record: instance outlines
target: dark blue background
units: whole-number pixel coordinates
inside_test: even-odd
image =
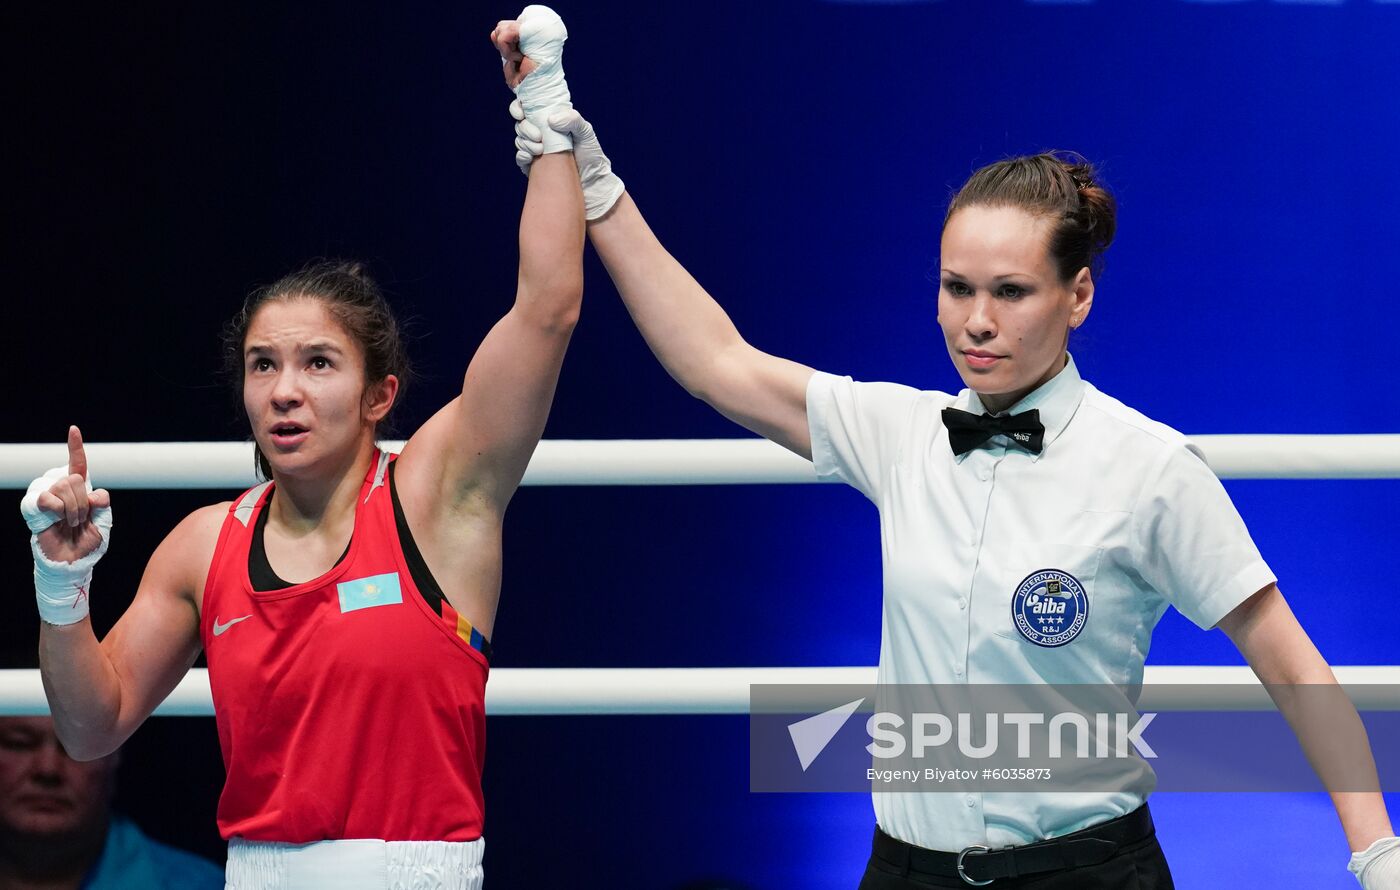
[[[571,34],[565,59],[571,91],[656,231],[760,348],[835,372],[943,389],[960,388],[936,330],[931,280],[945,200],[973,168],[1007,155],[1067,147],[1098,161],[1120,201],[1120,228],[1091,318],[1072,346],[1084,375],[1104,391],[1187,433],[1397,433],[1395,286],[1400,5],[1392,3],[951,0],[937,3],[559,3]],[[522,178],[513,166],[507,92],[485,35],[513,6],[347,2],[322,6],[161,4],[73,13],[25,11],[4,32],[15,73],[5,148],[8,441],[58,441],[72,421],[94,442],[242,438],[247,429],[218,378],[217,332],[246,291],[317,255],[368,259],[417,333],[412,350],[423,377],[408,393],[399,425],[409,432],[452,396],[475,345],[512,300]],[[505,588],[495,639],[498,666],[870,665],[878,656],[880,564],[875,512],[856,492],[829,486],[522,489],[508,516]],[[855,886],[873,818],[862,796],[749,796],[743,718],[493,718],[487,774],[492,885],[665,887],[705,873],[731,875],[761,888]],[[1400,482],[1229,482],[1230,491],[1305,626],[1333,664],[1400,664],[1391,612]],[[551,438],[716,437],[743,433],[672,384],[631,327],[601,266],[589,256],[586,303],[546,435]],[[1241,860],[1265,869],[1285,831],[1311,839],[1316,886],[1344,886],[1342,835],[1315,798],[1162,798],[1163,833],[1183,887]],[[210,721],[154,721],[132,741],[124,801],[167,836],[218,850],[210,828],[220,768]],[[100,627],[119,616],[153,546],[183,514],[216,494],[117,491],[118,536],[100,574],[94,612]],[[1158,629],[1152,663],[1240,664],[1223,634],[1203,634],[1172,612]],[[3,638],[14,652],[33,646],[32,611],[18,601]],[[1243,855],[1219,821],[1259,827],[1258,843]],[[28,570],[18,527],[2,550],[16,580]]]

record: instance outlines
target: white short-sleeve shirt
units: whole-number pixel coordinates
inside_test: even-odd
[[[1037,456],[1001,437],[954,457],[940,413],[946,407],[984,414],[978,394],[966,389],[957,396],[816,373],[808,384],[807,403],[814,464],[819,477],[843,480],[869,497],[879,509],[883,556],[883,615],[878,681],[882,684],[1088,683],[1134,686],[1140,683],[1153,628],[1169,604],[1206,630],[1253,594],[1275,581],[1222,485],[1182,434],[1141,414],[1083,382],[1071,358],[1060,373],[1009,409],[1011,414],[1038,408],[1045,431],[1043,451]],[[975,843],[998,848],[1059,836],[1133,811],[1146,797],[1132,792],[1038,793],[875,793],[876,818],[886,834],[923,847],[954,852]],[[1087,618],[1066,643],[1055,626],[1018,630],[1011,603],[1023,581],[1048,568],[1078,583],[1087,606]]]

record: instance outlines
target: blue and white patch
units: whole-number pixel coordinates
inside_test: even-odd
[[[1083,629],[1087,621],[1089,605],[1087,597],[1078,579],[1066,572],[1056,569],[1042,569],[1029,574],[1018,586],[1012,600],[1012,619],[1019,632],[1030,642],[1043,647],[1058,647],[1071,642]]]
[[[402,603],[402,593],[398,574],[394,572],[357,579],[337,584],[340,608],[342,613],[368,608]]]

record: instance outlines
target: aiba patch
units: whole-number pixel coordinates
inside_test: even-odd
[[[1012,600],[1012,619],[1019,632],[1030,642],[1043,647],[1058,647],[1071,642],[1083,629],[1087,621],[1089,606],[1088,599],[1078,579],[1066,572],[1056,569],[1041,569],[1030,574],[1019,584]]]

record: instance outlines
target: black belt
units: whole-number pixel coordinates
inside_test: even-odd
[[[903,872],[915,872],[942,877],[958,878],[968,885],[984,886],[998,879],[1031,875],[1099,864],[1109,859],[1121,848],[1151,838],[1155,831],[1148,808],[1146,804],[1131,813],[1071,834],[1022,846],[993,851],[983,845],[973,845],[957,853],[929,850],[890,837],[877,826],[873,846],[873,855]]]

